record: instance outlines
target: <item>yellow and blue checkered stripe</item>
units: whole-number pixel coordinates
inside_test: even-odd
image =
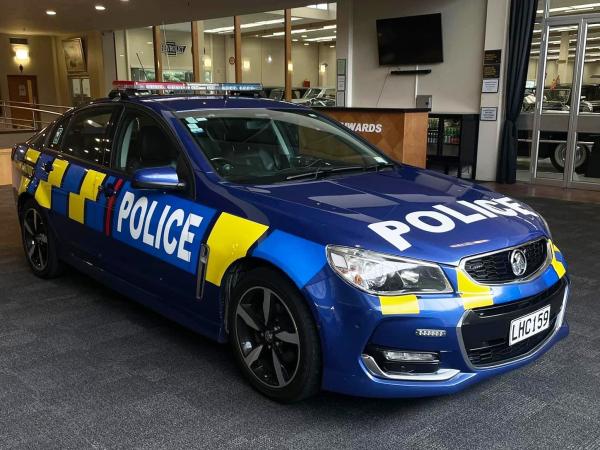
[[[535,295],[542,291],[551,287],[566,274],[565,261],[560,251],[553,242],[549,242],[552,251],[550,264],[540,276],[533,281],[497,286],[487,286],[474,282],[462,268],[447,269],[446,273],[456,288],[456,295],[449,298],[426,296],[407,295],[397,296],[380,296],[379,299],[382,315],[417,315],[424,309],[431,306],[433,302],[446,302],[451,305],[458,300],[464,309],[473,309],[516,300]]]

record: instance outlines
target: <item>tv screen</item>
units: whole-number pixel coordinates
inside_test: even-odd
[[[443,62],[443,48],[441,14],[435,14],[383,19],[376,20],[378,41],[379,65],[406,65],[436,63]]]

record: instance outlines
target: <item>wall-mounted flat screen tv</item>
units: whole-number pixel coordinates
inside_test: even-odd
[[[409,65],[438,63],[443,62],[443,46],[441,14],[434,14],[383,19],[376,20],[378,43],[379,65]]]

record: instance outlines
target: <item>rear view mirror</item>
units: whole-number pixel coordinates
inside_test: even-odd
[[[185,188],[185,182],[180,181],[176,169],[170,166],[161,167],[143,168],[135,171],[133,176],[132,185],[134,188],[143,189],[176,190],[181,190]]]

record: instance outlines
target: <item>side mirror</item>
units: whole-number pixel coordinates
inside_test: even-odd
[[[185,182],[180,181],[176,169],[170,166],[160,167],[143,168],[134,172],[133,176],[132,185],[134,188],[143,189],[174,190],[180,190],[184,189],[186,185]]]

